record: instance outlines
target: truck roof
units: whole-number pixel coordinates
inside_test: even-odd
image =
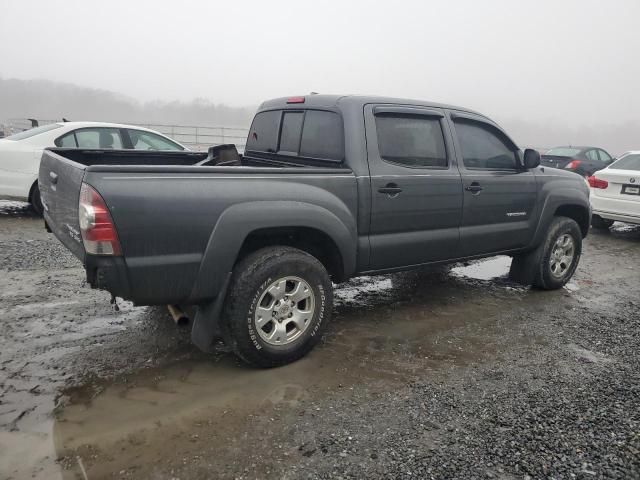
[[[265,101],[260,105],[259,110],[267,109],[277,107],[299,108],[304,105],[306,107],[316,107],[333,108],[345,105],[352,105],[357,107],[361,107],[367,104],[383,104],[408,105],[447,109],[461,111],[481,116],[486,118],[486,116],[480,113],[467,108],[423,100],[366,95],[343,95],[321,94],[311,94],[302,96],[281,97]],[[304,98],[304,103],[287,103],[288,100],[294,98]]]

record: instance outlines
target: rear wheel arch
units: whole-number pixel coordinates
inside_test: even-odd
[[[338,283],[346,279],[343,256],[338,246],[333,238],[322,230],[311,227],[298,226],[300,227],[276,227],[255,229],[246,236],[236,258],[236,264],[252,253],[263,248],[271,246],[289,246],[305,252],[315,257],[322,263],[334,282]]]
[[[354,218],[352,226],[347,224],[326,208],[317,205],[300,202],[279,201],[267,202],[250,202],[233,205],[222,213],[214,227],[203,255],[199,271],[190,297],[191,301],[199,302],[205,301],[219,291],[227,276],[241,259],[257,249],[267,246],[282,245],[295,247],[317,257],[331,274],[334,281],[341,281],[349,277],[355,271],[357,236]]]

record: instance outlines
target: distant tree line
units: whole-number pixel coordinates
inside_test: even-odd
[[[59,120],[63,118],[79,121],[97,121],[166,124],[203,125],[248,126],[255,111],[255,107],[233,107],[222,104],[215,104],[205,99],[198,98],[188,102],[172,101],[141,102],[123,95],[109,91],[82,87],[70,84],[41,80],[0,79],[0,124],[12,118],[35,118],[49,120]]]
[[[140,102],[132,98],[109,91],[82,87],[71,84],[42,80],[0,79],[0,124],[11,118],[35,118],[49,120],[58,120],[64,118],[71,120],[106,121],[126,123],[171,124],[202,126],[229,126],[248,127],[256,107],[233,107],[222,104],[215,104],[206,99],[198,98],[188,102],[166,101]],[[523,119],[496,115],[496,119],[512,136],[519,145],[543,148],[561,145],[591,145],[603,147],[615,155],[634,149],[640,149],[640,121],[621,123],[611,122],[593,126],[577,125],[556,120],[546,121],[536,118]]]

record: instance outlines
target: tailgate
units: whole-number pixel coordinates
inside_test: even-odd
[[[84,262],[85,253],[80,232],[78,210],[80,190],[85,171],[85,166],[67,159],[56,153],[48,150],[44,150],[39,171],[39,185],[44,211],[44,218],[55,235],[74,255]]]

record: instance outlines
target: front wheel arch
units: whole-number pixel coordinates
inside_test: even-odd
[[[590,225],[590,216],[588,208],[579,205],[569,204],[560,206],[554,211],[554,219],[558,217],[566,217],[575,221],[579,227],[583,238],[587,236]]]

